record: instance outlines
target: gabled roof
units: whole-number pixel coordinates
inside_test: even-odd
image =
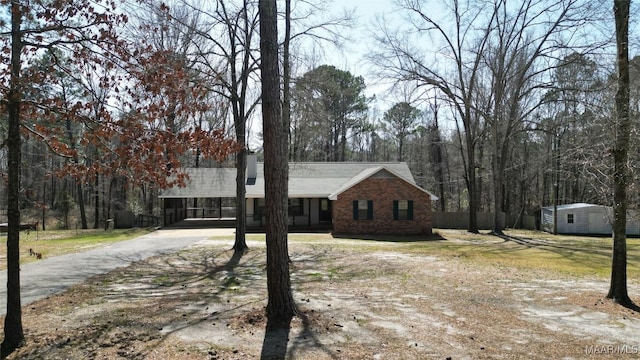
[[[346,182],[332,193],[328,196],[330,200],[337,200],[337,196],[340,194],[356,185],[362,181],[381,171],[385,167],[381,166],[375,166],[377,167],[372,167],[364,170],[357,174]]]
[[[408,184],[425,193],[430,195],[431,200],[434,201],[438,200],[438,197],[423,189],[417,185],[413,182],[407,180],[407,179],[391,170],[383,165],[379,165],[381,166],[372,167],[364,170],[350,179],[341,186],[338,189],[328,196],[329,200],[337,200],[337,198],[340,194],[356,185],[361,182],[381,172],[386,172],[404,181]]]
[[[348,183],[355,185],[355,181],[368,174],[372,175],[383,168],[412,185],[419,188],[416,184],[412,174],[406,163],[399,163],[331,162],[307,162],[303,163],[291,162],[289,166],[289,197],[296,198],[327,198]],[[189,176],[186,186],[162,190],[159,198],[195,198],[218,197],[236,197],[236,168],[186,168],[182,170]],[[252,184],[246,184],[246,198],[264,198],[264,163],[257,163],[257,177]]]

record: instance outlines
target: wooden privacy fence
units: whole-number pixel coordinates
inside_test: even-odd
[[[467,229],[469,222],[469,212],[432,212],[432,228],[451,229]],[[520,228],[532,230],[536,230],[536,223],[535,216],[529,215],[522,216],[522,218],[519,222],[518,215],[507,215],[504,213],[500,213],[500,220],[502,227],[512,228],[517,225]],[[477,213],[479,230],[489,230],[493,228],[494,217],[494,213]]]

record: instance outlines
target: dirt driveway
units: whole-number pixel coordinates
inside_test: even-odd
[[[21,266],[21,288],[22,304],[26,305],[32,302],[60,292],[72,285],[83,281],[89,278],[145,259],[149,257],[177,251],[213,236],[233,236],[234,229],[179,229],[165,228],[134,239],[111,244],[83,252],[73,253],[48,258]],[[4,315],[6,311],[6,286],[0,286],[0,315]],[[7,284],[6,271],[0,271],[0,284]]]
[[[411,246],[426,246],[418,254],[405,244],[379,241],[329,240],[307,240],[290,242],[294,294],[301,315],[293,320],[289,331],[266,334],[263,313],[266,300],[265,256],[263,242],[249,242],[251,250],[240,259],[232,259],[231,240],[202,240],[179,252],[152,257],[104,275],[98,275],[64,293],[36,302],[25,308],[24,321],[28,343],[11,358],[81,359],[90,358],[155,359],[254,359],[262,358],[319,359],[596,359],[640,358],[640,315],[602,300],[608,286],[605,279],[577,277],[542,271],[518,272],[511,268],[481,263],[454,256],[428,255],[428,243]],[[630,294],[636,299],[640,298],[637,282],[630,282]]]

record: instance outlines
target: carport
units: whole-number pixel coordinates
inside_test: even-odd
[[[209,169],[201,168],[188,168],[187,173],[189,186],[179,187],[163,190],[158,197],[162,200],[163,225],[168,226],[187,219],[201,219],[223,221],[227,223],[231,221],[235,222],[236,195],[235,182],[236,173],[235,168],[220,168],[213,172]]]

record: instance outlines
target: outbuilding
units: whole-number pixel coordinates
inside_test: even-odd
[[[613,208],[609,206],[585,203],[575,203],[557,206],[557,234],[581,234],[608,235],[612,234],[613,214]],[[541,208],[541,227],[543,231],[553,233],[554,229],[554,206]],[[627,235],[636,235],[640,234],[640,228],[637,216],[633,212],[629,212],[627,220]]]

